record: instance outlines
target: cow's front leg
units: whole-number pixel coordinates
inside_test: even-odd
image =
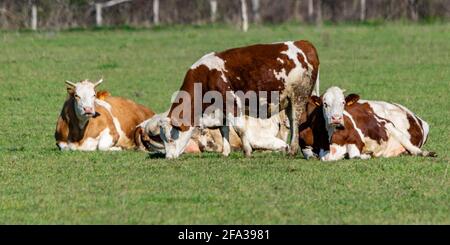
[[[229,141],[229,126],[223,126],[219,128],[222,137],[223,145],[222,150],[222,154],[225,156],[229,156],[229,155],[231,151],[231,147]]]
[[[335,161],[340,160],[344,158],[347,152],[347,147],[345,146],[334,144],[332,144],[331,143],[329,152],[328,152],[323,156],[321,158],[322,161]]]
[[[318,158],[318,155],[314,153],[312,147],[308,146],[305,146],[307,147],[301,149],[304,156],[306,160],[308,160],[312,158]]]

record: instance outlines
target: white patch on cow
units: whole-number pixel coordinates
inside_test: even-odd
[[[336,144],[331,144],[330,146],[330,150],[325,156],[321,157],[321,160],[324,161],[334,161],[339,160],[344,158],[346,153],[347,153],[347,147]]]
[[[227,71],[225,68],[225,60],[221,59],[220,57],[216,56],[214,52],[208,54],[206,54],[191,66],[191,69],[195,69],[200,66],[203,65],[207,66],[210,70],[217,69],[215,70],[227,72]]]
[[[409,122],[407,118],[407,112],[400,107],[393,104],[382,101],[365,101],[361,101],[368,103],[376,115],[378,116],[377,121],[381,120],[378,118],[386,119],[393,123],[393,125],[403,133],[408,136],[408,140],[410,137],[408,130],[410,126]]]
[[[281,68],[283,69],[279,72],[275,71],[275,70],[273,71],[274,75],[277,80],[281,80],[286,81],[287,77],[287,76],[285,68]]]
[[[65,142],[58,142],[58,147],[59,145],[60,150],[70,150],[67,143]]]
[[[241,79],[238,75],[236,78],[237,80],[241,80]]]
[[[394,104],[402,109],[411,116],[414,120],[417,126],[420,128],[422,137],[420,142],[419,143],[419,147],[423,146],[423,145],[426,140],[428,134],[429,126],[426,122],[419,117],[417,116],[411,111],[407,108],[402,105],[394,103]],[[422,123],[422,126],[420,126],[421,124],[419,123]],[[410,127],[406,128],[409,129],[409,128]],[[411,126],[410,124],[409,126]],[[426,127],[426,131],[425,129]]]
[[[352,123],[352,125],[357,132],[360,137],[360,138],[362,141],[365,137],[360,128],[358,128],[351,114],[344,110],[343,113],[343,114],[349,118],[351,123]]]
[[[277,61],[280,62],[282,64],[284,64],[284,61],[280,58],[278,56]]]
[[[212,113],[206,114],[206,113],[200,118],[200,122],[199,123],[201,128],[205,128],[216,127],[222,126],[223,122],[222,114],[223,116],[223,114],[222,110],[218,109],[217,109]]]
[[[96,102],[99,105],[103,107],[108,111],[111,116],[113,120],[113,125],[114,123],[115,128],[119,135],[119,141],[125,140],[129,140],[125,133],[124,132],[121,127],[121,125],[117,117],[114,116],[112,112],[112,106],[104,100],[96,99],[95,103]]]
[[[98,145],[98,149],[102,151],[106,151],[111,149],[111,148],[114,144],[113,138],[110,133],[110,129],[109,128],[105,128],[100,134],[99,136]]]
[[[89,137],[84,140],[83,144],[77,147],[75,146],[76,149],[83,151],[93,151],[97,150],[98,143],[98,139],[90,137]]]
[[[312,91],[312,95],[319,96],[320,96],[320,78],[319,80],[320,73],[320,69],[318,69],[317,77],[314,90]]]
[[[352,158],[356,158],[360,157],[361,153],[357,146],[354,144],[348,144],[346,145],[347,149],[347,152],[350,159]]]
[[[307,58],[303,51],[295,45],[293,41],[287,41],[289,42],[284,42],[285,45],[288,46],[288,50],[280,52],[283,54],[287,55],[289,59],[290,59],[294,62],[296,66],[302,66],[300,62],[297,57],[298,54],[301,54],[303,57],[308,67],[308,70],[313,70],[313,66],[309,63]]]
[[[222,80],[226,83],[228,83],[228,81],[223,71],[221,71],[221,76]]]
[[[200,66],[203,65],[207,66],[209,70],[217,70],[221,73],[221,77],[224,82],[228,84],[228,81],[224,73],[228,71],[225,68],[225,63],[226,61],[217,56],[216,56],[214,52],[207,54],[202,57],[196,62],[191,66],[191,69],[195,69]]]

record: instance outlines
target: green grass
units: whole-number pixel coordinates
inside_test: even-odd
[[[103,30],[52,32],[0,32],[0,223],[7,224],[244,224],[415,224],[450,224],[450,150],[450,24],[431,25],[346,25],[315,27],[289,25],[252,27],[247,34],[230,27],[170,27],[153,30]],[[316,45],[321,61],[321,91],[332,85],[338,85],[367,99],[387,100],[405,105],[431,124],[431,133],[425,149],[436,151],[439,155],[436,159],[405,156],[390,159],[350,160],[328,163],[289,158],[277,153],[258,153],[246,160],[239,151],[226,158],[219,154],[187,155],[172,161],[151,158],[143,152],[60,152],[56,150],[53,134],[57,117],[66,96],[64,80],[97,79],[104,75],[105,81],[102,87],[113,94],[131,98],[160,112],[168,108],[170,96],[180,85],[187,68],[205,53],[243,45],[309,38]]]

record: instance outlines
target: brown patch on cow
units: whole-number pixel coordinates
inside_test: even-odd
[[[319,60],[318,53],[315,47],[311,42],[304,40],[300,40],[293,43],[300,49],[301,49],[306,56],[308,63],[309,63],[313,66],[313,70],[311,75],[311,79],[313,82],[313,86],[317,80],[317,76],[318,76],[320,62]]]
[[[424,136],[422,132],[422,126],[418,124],[414,118],[415,116],[405,111],[406,115],[407,115],[407,119],[409,123],[408,133],[410,134],[410,140],[412,144],[418,147],[420,147],[422,146],[421,142],[424,140]],[[419,118],[415,118],[418,119],[416,120],[420,122],[420,120]]]
[[[385,124],[389,122],[388,120],[378,117],[368,103],[356,103],[349,106],[345,105],[345,110],[352,116],[354,120],[356,125],[361,131],[365,137],[368,137],[376,141],[377,141],[380,145],[382,141],[385,142],[389,139],[385,128]]]
[[[344,115],[344,127],[342,127],[335,129],[330,141],[330,144],[335,144],[343,146],[349,144],[354,144],[361,151],[359,152],[363,152],[364,145],[365,145],[363,141],[356,130],[351,121],[350,118]]]
[[[114,97],[110,96],[110,97],[105,98],[105,101],[110,104],[112,109],[112,113],[119,121],[122,129],[128,139],[133,139],[134,133],[136,126],[145,120],[151,117],[155,114],[153,111],[142,105],[134,102],[128,99],[123,98],[119,97]],[[129,147],[134,147],[134,141],[128,142],[119,142],[120,145],[127,145],[127,143]]]
[[[308,101],[305,112],[301,115],[301,123],[299,127],[299,144],[302,149],[307,147],[307,146],[312,148],[312,150],[315,154],[319,154],[320,149],[329,150],[329,143],[327,131],[325,125],[325,121],[323,117],[322,107],[321,105],[317,105],[315,100],[312,96]]]

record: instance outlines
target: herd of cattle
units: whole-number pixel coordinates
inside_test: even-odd
[[[68,95],[57,122],[55,137],[58,148],[62,150],[81,150],[85,151],[104,150],[138,149],[162,153],[168,158],[175,158],[184,153],[196,153],[208,151],[220,152],[227,157],[232,150],[242,149],[246,156],[250,156],[253,150],[268,150],[285,152],[291,155],[296,155],[300,149],[306,159],[313,158],[328,161],[350,158],[391,157],[406,153],[411,155],[432,156],[436,153],[420,150],[427,140],[430,126],[404,106],[387,102],[363,100],[356,94],[344,95],[344,91],[337,87],[330,87],[320,97],[319,92],[319,60],[316,49],[309,41],[302,41],[253,45],[205,55],[191,66],[187,72],[180,90],[194,97],[195,84],[201,84],[201,95],[205,95],[208,91],[217,91],[223,98],[223,109],[230,102],[239,109],[229,111],[222,109],[213,113],[221,113],[220,120],[211,116],[205,109],[213,103],[201,101],[201,106],[199,123],[194,122],[195,104],[192,100],[189,104],[191,122],[180,122],[181,116],[176,108],[182,101],[174,101],[168,111],[157,115],[150,109],[124,98],[112,96],[107,91],[97,91],[97,87],[103,80],[93,83],[87,80],[76,83],[66,81]],[[264,91],[280,93],[278,102],[266,101],[268,106],[277,107],[268,117],[262,118],[239,113],[246,105],[237,95],[238,91],[245,93],[249,91],[259,92]],[[224,96],[231,93],[231,98]]]

